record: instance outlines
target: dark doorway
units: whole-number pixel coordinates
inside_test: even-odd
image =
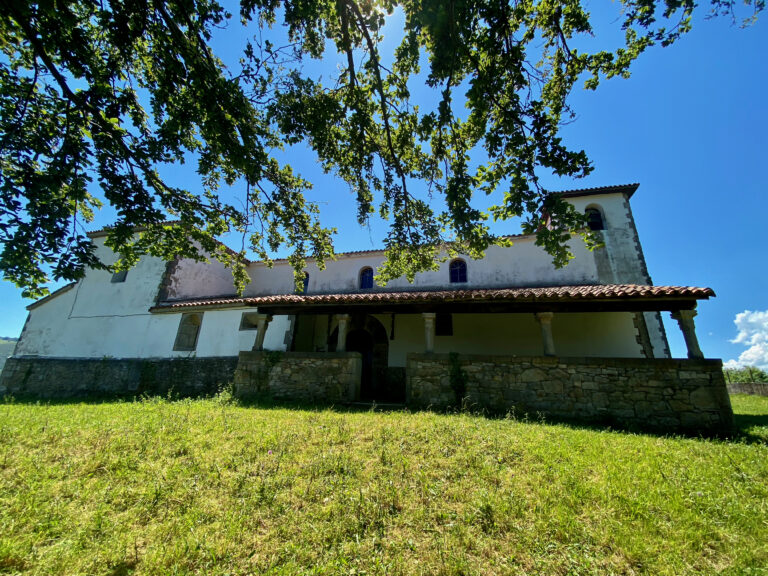
[[[356,329],[349,333],[347,337],[347,351],[361,353],[362,357],[362,367],[360,387],[360,400],[369,401],[375,399],[375,391],[374,380],[378,380],[374,377],[374,342],[373,335],[362,329]]]
[[[381,403],[401,403],[405,401],[405,383],[403,378],[397,378],[402,370],[388,368],[388,355],[389,341],[386,331],[380,321],[369,315],[355,315],[351,319],[346,341],[346,351],[359,352],[362,356],[362,369],[359,401],[373,401]],[[335,350],[338,331],[336,328],[329,336],[328,347],[330,351]]]

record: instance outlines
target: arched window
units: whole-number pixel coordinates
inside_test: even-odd
[[[372,289],[373,287],[373,269],[370,267],[364,267],[359,274],[359,289],[363,290]]]
[[[456,259],[451,262],[449,266],[449,275],[450,283],[467,283],[467,266],[465,262],[460,259]]]
[[[587,224],[590,230],[595,231],[604,230],[604,223],[602,214],[599,209],[595,208],[587,208],[585,212],[587,219]]]

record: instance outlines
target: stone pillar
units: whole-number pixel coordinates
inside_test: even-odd
[[[553,312],[541,312],[535,314],[535,316],[540,325],[541,329],[544,353],[545,356],[556,356],[551,324],[553,316]]]
[[[688,352],[688,358],[695,359],[702,359],[704,356],[699,345],[695,330],[694,318],[697,314],[696,310],[680,310],[671,314],[672,318],[676,320],[683,334],[686,344]]]
[[[430,353],[434,352],[435,328],[435,323],[436,313],[423,313],[422,315],[424,320],[425,336],[425,352]]]
[[[265,335],[269,323],[272,319],[272,316],[267,314],[256,314],[257,324],[257,332],[255,342],[253,348],[254,351],[259,351],[263,350]]]
[[[337,342],[336,351],[339,352],[346,352],[346,344],[347,330],[350,316],[347,314],[337,314],[338,326]]]

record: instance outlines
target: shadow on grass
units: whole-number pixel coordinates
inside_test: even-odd
[[[768,414],[760,414],[734,413],[734,426],[737,434],[736,438],[749,443],[763,443],[768,444]],[[764,428],[765,430],[755,433],[755,428]]]
[[[553,416],[548,414],[524,412],[490,412],[471,407],[447,409],[412,409],[403,404],[364,402],[335,404],[321,401],[314,402],[302,401],[278,400],[266,395],[242,399],[235,399],[225,394],[190,396],[176,395],[171,391],[162,395],[92,395],[73,397],[44,399],[28,397],[12,397],[0,398],[0,404],[11,404],[37,406],[94,405],[120,403],[198,400],[219,400],[222,404],[248,409],[271,410],[293,410],[309,412],[329,411],[342,414],[398,412],[462,415],[485,418],[491,420],[508,420],[555,426],[565,426],[572,429],[623,434],[636,434],[655,437],[680,437],[705,441],[721,441],[754,444],[768,444],[768,413],[734,413],[734,430],[724,431],[679,430],[673,432],[644,427],[628,425],[609,417],[586,419],[577,419]]]

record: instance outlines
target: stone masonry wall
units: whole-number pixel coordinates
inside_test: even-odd
[[[119,396],[142,394],[172,394],[182,396],[197,396],[214,394],[223,386],[232,381],[237,362],[237,357],[180,358],[168,359],[124,359],[28,358],[20,357],[8,359],[0,377],[0,397],[7,394],[19,397],[30,397],[48,399],[78,397],[98,395]]]
[[[515,411],[527,413],[541,413],[558,418],[586,421],[607,422],[629,427],[670,431],[688,430],[718,432],[730,430],[733,424],[733,415],[719,360],[700,360],[475,356],[457,356],[457,365],[466,379],[466,395],[470,406],[496,412]],[[443,408],[457,405],[457,397],[451,385],[452,360],[447,354],[410,354],[407,361],[407,401],[410,406]]]
[[[753,395],[768,396],[768,383],[762,382],[743,382],[739,383],[731,383],[727,384],[727,389],[730,394],[746,394]]]
[[[279,399],[328,403],[348,401],[353,401],[358,398],[362,363],[361,354],[356,352],[341,352],[333,353],[246,351],[240,353],[234,380],[234,394],[241,398],[264,394]]]

